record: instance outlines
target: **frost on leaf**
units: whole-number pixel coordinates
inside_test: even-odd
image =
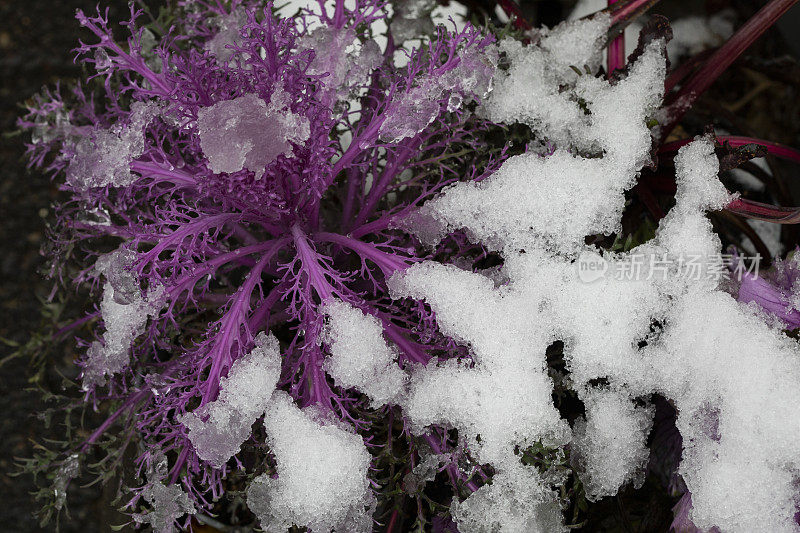
[[[68,113],[63,109],[58,109],[50,113],[48,117],[37,117],[34,121],[31,136],[31,140],[33,144],[48,143],[58,138],[65,138],[71,134],[73,130],[73,126],[70,122]]]
[[[78,190],[104,186],[123,187],[129,185],[138,179],[130,170],[130,163],[144,153],[145,143],[144,129],[159,112],[159,106],[152,102],[136,102],[132,104],[127,124],[117,124],[107,129],[94,130],[91,135],[82,137],[72,148],[73,153],[66,174],[67,184]]]
[[[215,20],[218,30],[214,37],[209,40],[205,45],[205,49],[215,56],[221,64],[225,64],[230,59],[234,52],[230,46],[239,44],[241,40],[240,32],[247,20],[246,12],[241,8],[237,8],[231,13],[225,16],[220,16]]]
[[[175,521],[187,514],[194,514],[196,510],[194,505],[188,494],[177,484],[167,485],[160,481],[150,480],[147,485],[142,491],[142,496],[152,508],[148,513],[132,515],[136,524],[149,524],[156,533],[174,533],[175,529]]]
[[[134,341],[143,331],[149,317],[154,317],[159,313],[163,302],[163,286],[152,287],[143,295],[137,278],[130,270],[133,261],[136,257],[135,252],[122,248],[114,252],[98,258],[95,268],[98,273],[102,273],[106,280],[104,285],[100,311],[105,330],[101,341],[93,341],[87,351],[82,379],[84,389],[105,384],[106,378],[123,370],[129,363],[131,347]]]
[[[274,91],[269,104],[253,93],[247,94],[234,99],[219,102],[209,107],[200,109],[198,116],[198,126],[201,147],[209,162],[209,168],[216,173],[233,173],[246,169],[255,173],[258,179],[262,176],[265,168],[281,154],[290,155],[293,143],[301,143],[309,139],[310,125],[307,118],[293,113],[288,109],[282,89],[278,88]]]
[[[263,413],[279,379],[281,367],[280,351],[277,339],[271,335],[267,336],[262,332],[255,339],[255,346],[251,352],[233,363],[226,377],[220,380],[221,389],[217,399],[181,417],[180,421],[189,430],[189,438],[198,456],[216,468],[221,468],[235,454],[239,451],[242,443],[250,436],[252,425]]]
[[[442,88],[431,80],[426,80],[423,85],[415,87],[396,97],[391,103],[386,118],[381,127],[380,132],[381,139],[391,142],[397,142],[415,135],[431,124],[440,113],[440,100],[442,93]]]
[[[324,368],[338,386],[345,388],[355,388],[369,396],[375,407],[396,402],[402,393],[407,376],[397,365],[397,352],[388,345],[382,336],[383,328],[380,320],[344,302],[336,300],[326,303],[323,310],[329,319],[322,340],[330,346],[330,357],[326,359]]]
[[[321,75],[320,79],[325,88],[340,100],[346,99],[354,88],[362,86],[367,82],[372,71],[384,61],[379,45],[371,39],[361,42],[353,29],[322,26],[315,29],[300,39],[298,44],[301,49],[313,50],[315,54],[307,72],[313,75]]]
[[[381,140],[395,143],[414,136],[431,124],[444,110],[452,112],[460,108],[463,102],[486,97],[492,89],[493,80],[497,63],[497,52],[494,46],[488,46],[482,49],[472,46],[458,51],[456,55],[458,64],[422,77],[415,85],[395,95],[385,111],[385,119],[379,131]]]
[[[372,530],[372,512],[374,508],[374,499],[367,476],[371,458],[361,437],[327,419],[313,408],[299,409],[285,392],[277,391],[267,410],[264,421],[268,437],[267,442],[275,458],[277,477],[273,478],[266,474],[256,478],[247,491],[247,505],[258,517],[263,528],[270,531],[284,530],[292,525],[307,526],[313,531],[335,531],[345,533],[367,532]]]
[[[69,484],[79,473],[80,469],[80,460],[78,454],[71,454],[57,470],[53,483],[53,488],[55,501],[54,503],[56,510],[61,510],[66,502],[66,491]]]
[[[438,454],[429,452],[427,453],[420,453],[420,462],[414,466],[411,472],[405,475],[403,479],[403,485],[405,489],[409,494],[413,494],[424,489],[426,483],[433,480],[436,475],[447,461],[448,457]]]

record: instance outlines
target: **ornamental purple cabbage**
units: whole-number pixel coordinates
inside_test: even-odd
[[[125,41],[115,41],[106,14],[77,13],[77,20],[96,37],[78,47],[76,59],[96,72],[65,97],[59,90],[43,92],[20,123],[34,135],[27,152],[32,163],[66,179],[58,181],[69,200],[58,207],[54,276],[62,275],[58,261],[68,246],[83,251],[83,268],[72,282],[103,291],[99,308],[90,314],[94,338],[85,339],[81,381],[87,402],[114,402],[118,409],[74,451],[85,456],[112,425],[128,419],[139,443],[136,465],[148,477],[126,504],[132,512],[145,500],[151,511],[133,518],[165,531],[185,513],[210,508],[223,491],[223,479],[244,464],[232,456],[251,435],[251,425],[268,409],[275,413],[274,382],[304,410],[286,416],[290,420],[324,420],[325,438],[362,441],[352,431],[368,430],[368,399],[353,390],[337,386],[324,374],[326,305],[334,301],[351,306],[383,327],[384,335],[396,346],[399,365],[427,362],[433,353],[456,355],[465,352],[436,330],[430,311],[420,303],[388,299],[387,277],[430,255],[394,225],[397,220],[448,184],[461,179],[479,179],[497,167],[505,150],[479,161],[470,154],[487,153],[486,123],[473,114],[469,102],[488,93],[497,59],[492,38],[469,26],[456,31],[442,26],[419,47],[405,50],[390,40],[380,47],[371,26],[388,18],[386,1],[360,0],[315,12],[308,8],[285,20],[253,0],[234,0],[229,6],[184,0],[171,27],[141,23],[144,14],[132,7]],[[65,490],[74,468],[59,478]],[[282,515],[300,519],[306,515],[295,509]],[[394,61],[397,53],[407,55],[405,65]]]

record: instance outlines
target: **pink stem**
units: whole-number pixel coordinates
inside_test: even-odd
[[[131,170],[140,174],[144,177],[149,178],[156,182],[169,182],[179,186],[195,187],[197,183],[193,175],[185,171],[177,169],[170,169],[164,168],[156,163],[151,161],[133,161],[130,165]]]
[[[608,45],[607,55],[608,77],[617,69],[624,67],[625,63],[625,43],[624,30]],[[609,7],[620,0],[607,0]]]
[[[243,348],[239,337],[241,328],[247,321],[247,314],[250,309],[250,302],[251,296],[257,285],[261,283],[262,272],[277,251],[277,246],[262,255],[255,267],[249,273],[238,293],[232,300],[231,307],[227,310],[220,326],[220,331],[212,351],[217,353],[212,355],[213,359],[207,380],[207,387],[201,401],[201,407],[216,398],[219,389],[222,372],[231,365],[231,352],[235,344],[240,352]]]
[[[325,278],[325,269],[320,266],[318,261],[316,252],[312,249],[307,237],[298,224],[295,224],[291,229],[292,236],[298,255],[300,262],[308,277],[308,282],[318,295],[321,302],[323,302],[330,299],[335,291]]]
[[[636,17],[639,11],[643,12],[656,3],[659,0],[633,0],[629,1],[621,0],[617,0],[608,2],[609,8],[606,9],[611,13],[612,21],[612,26],[618,24],[627,19],[631,19]],[[623,3],[624,5],[613,8],[610,5],[618,2]]]

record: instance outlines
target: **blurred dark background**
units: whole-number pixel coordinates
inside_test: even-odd
[[[92,0],[0,0],[0,164],[0,338],[23,344],[38,327],[41,319],[39,298],[45,297],[51,285],[38,273],[44,262],[39,252],[45,232],[45,225],[58,192],[47,177],[40,173],[26,171],[23,136],[11,136],[17,119],[23,110],[19,105],[46,85],[53,85],[59,79],[75,79],[81,69],[72,63],[72,51],[79,37],[87,38],[74,19],[75,9],[94,10],[96,2]],[[15,470],[14,458],[32,456],[35,441],[63,436],[59,427],[46,428],[37,415],[47,407],[40,394],[30,389],[28,360],[14,359],[0,366],[0,532],[55,531],[54,522],[41,529],[32,514],[39,507],[31,492],[37,488],[30,476],[13,477],[8,474]],[[108,532],[111,524],[125,523],[124,517],[114,512],[109,503],[114,494],[102,487],[81,488],[74,486],[68,498],[70,517],[62,516],[59,529],[64,532]],[[63,350],[53,368],[62,371],[69,369],[73,356],[72,350]],[[117,20],[127,12],[127,1],[107,2],[112,7],[111,18]],[[14,349],[0,343],[0,359],[4,358]],[[55,387],[60,382],[54,374],[46,380]]]
[[[19,104],[46,85],[76,78],[82,72],[72,61],[72,50],[79,37],[87,38],[74,19],[75,9],[94,10],[94,0],[0,0],[0,131],[4,133],[0,139],[0,338],[23,344],[41,323],[39,298],[45,297],[51,286],[38,272],[43,263],[40,253],[46,220],[51,216],[51,205],[58,197],[58,191],[44,174],[25,170],[23,136],[13,134],[16,120],[22,110]],[[30,492],[36,488],[30,476],[11,477],[15,457],[31,456],[35,442],[59,436],[59,427],[46,428],[36,415],[46,407],[39,393],[30,390],[28,361],[17,358],[0,365],[0,499],[0,531],[18,532],[41,531],[32,515],[38,506]],[[110,531],[109,524],[122,524],[126,519],[112,509],[113,487],[72,488],[68,500],[70,516],[61,518],[61,532]],[[800,6],[795,6],[779,24],[780,32],[773,30],[757,44],[775,58],[788,52],[800,57]],[[670,15],[731,6],[741,13],[753,12],[765,2],[752,0],[726,1],[720,0],[698,1],[663,0],[655,11]],[[573,1],[529,0],[521,2],[525,15],[535,24],[553,24],[566,15]],[[763,123],[778,125],[777,140],[797,145],[797,127],[787,129],[780,124],[800,121],[800,116],[779,116],[781,107],[767,106]],[[74,353],[70,347],[64,347],[55,359],[54,369],[69,372]],[[110,19],[118,21],[127,11],[127,0],[104,1],[111,8]],[[494,2],[464,1],[473,8],[492,13]],[[12,352],[11,347],[0,343],[0,360]],[[48,378],[54,387],[59,382],[56,373]],[[750,113],[764,113],[757,108]],[[55,530],[51,523],[45,530]],[[794,177],[800,177],[795,166]]]

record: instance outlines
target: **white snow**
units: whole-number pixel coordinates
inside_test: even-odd
[[[181,417],[180,421],[189,431],[189,438],[198,456],[216,468],[221,468],[232,456],[238,452],[242,443],[250,436],[253,423],[262,415],[280,377],[281,365],[280,347],[276,338],[271,335],[267,336],[262,332],[255,339],[255,346],[250,353],[236,360],[231,366],[226,377],[220,380],[220,391],[217,399]]]
[[[250,435],[252,425],[263,413],[268,445],[276,464],[275,476],[264,474],[253,481],[247,491],[248,506],[257,516],[264,531],[282,531],[294,525],[315,531],[366,532],[371,530],[375,499],[367,474],[372,459],[362,439],[351,428],[317,406],[300,409],[286,392],[274,390],[280,375],[281,363],[278,341],[274,336],[261,333],[255,338],[255,348],[247,355],[235,361],[220,384],[221,390],[216,400],[179,419],[189,430],[189,437],[199,457],[214,467],[222,467]],[[365,349],[348,328],[360,324],[375,327],[358,309],[340,307],[332,311],[332,316],[345,317],[333,329],[337,336],[334,345],[343,350],[351,347],[348,343],[356,342],[355,350]],[[395,355],[384,343],[378,358]],[[380,325],[377,330],[371,342],[380,341]],[[367,349],[377,347],[370,343]]]
[[[157,315],[163,305],[163,286],[151,287],[143,296],[138,280],[129,269],[136,255],[133,251],[122,248],[97,259],[95,267],[96,271],[103,274],[107,280],[103,287],[103,296],[100,306],[101,317],[105,328],[102,341],[93,341],[87,352],[82,378],[84,389],[105,384],[106,378],[123,370],[129,363],[131,346],[135,340],[143,331],[148,319]]]
[[[493,248],[525,249],[538,244],[564,252],[579,249],[586,235],[614,232],[618,227],[620,214],[624,206],[624,190],[632,185],[640,169],[649,158],[650,136],[645,120],[655,110],[662,96],[665,67],[661,42],[649,45],[626,79],[613,86],[593,76],[578,76],[571,91],[560,91],[558,87],[564,82],[563,72],[572,71],[565,65],[558,76],[553,75],[545,82],[540,78],[541,70],[531,69],[533,60],[543,66],[547,57],[539,48],[515,50],[510,76],[499,82],[488,100],[488,114],[494,121],[520,118],[544,138],[555,140],[559,147],[549,158],[529,153],[508,159],[498,172],[479,183],[461,183],[450,188],[440,197],[426,204],[418,213],[416,222],[422,241],[433,242],[452,229],[465,228],[476,239]],[[573,153],[575,149],[604,153],[606,157],[586,157]],[[587,115],[576,102],[581,97],[591,114]],[[582,23],[575,31],[587,31]],[[593,35],[599,31],[590,26]]]
[[[133,515],[134,521],[138,524],[149,524],[155,533],[174,533],[175,529],[175,521],[187,514],[194,514],[196,510],[192,501],[178,484],[166,485],[159,481],[151,480],[142,492],[143,498],[152,506],[152,510],[146,513]]]
[[[561,24],[552,30],[542,30],[540,46],[524,46],[518,41],[507,39],[500,42],[499,47],[509,63],[508,71],[503,72],[499,70],[495,78],[495,89],[481,110],[490,120],[498,122],[522,122],[532,127],[546,139],[558,145],[565,145],[571,141],[580,141],[578,145],[590,149],[594,146],[586,141],[584,132],[590,119],[582,109],[574,89],[578,74],[570,67],[575,67],[581,72],[597,73],[602,57],[602,46],[610,21],[607,16],[594,19]]]
[[[496,289],[491,279],[450,266],[427,263],[413,266],[402,275],[390,279],[392,297],[408,296],[425,299],[434,311],[442,331],[472,348],[474,367],[453,360],[416,368],[413,372],[408,398],[403,404],[404,413],[411,419],[414,432],[422,433],[431,425],[454,427],[479,463],[491,463],[496,472],[492,485],[482,488],[462,504],[456,504],[452,511],[465,531],[494,531],[498,524],[506,524],[504,531],[539,531],[532,528],[535,523],[549,524],[541,531],[559,531],[559,520],[553,521],[555,496],[535,472],[523,468],[514,452],[514,446],[527,447],[541,440],[553,445],[566,443],[569,429],[554,408],[551,398],[552,383],[545,372],[543,359],[538,357],[552,340],[551,332],[541,329],[527,319],[528,313],[523,301],[510,291]]]
[[[679,471],[692,495],[691,519],[701,528],[719,527],[723,531],[797,531],[794,517],[800,457],[800,365],[797,342],[783,335],[771,321],[722,290],[719,279],[721,244],[704,213],[724,207],[732,198],[717,179],[719,168],[712,141],[701,137],[680,150],[676,160],[677,202],[660,224],[654,239],[624,254],[606,253],[584,243],[585,236],[618,231],[625,192],[649,158],[651,142],[646,120],[656,113],[663,91],[664,66],[663,43],[651,43],[625,79],[614,86],[592,76],[575,74],[567,65],[585,58],[590,70],[598,64],[600,28],[596,21],[560,26],[535,46],[500,43],[510,62],[509,74],[498,79],[486,112],[492,120],[521,121],[558,148],[548,158],[531,153],[508,159],[497,173],[480,183],[459,183],[427,203],[405,225],[431,244],[448,232],[463,227],[471,238],[503,254],[501,287],[491,277],[432,262],[420,263],[390,278],[391,296],[424,299],[435,313],[441,331],[471,348],[473,364],[446,361],[412,368],[408,395],[402,406],[417,434],[433,425],[456,428],[472,457],[495,468],[493,482],[452,507],[453,515],[464,531],[559,531],[562,527],[554,496],[538,470],[522,466],[512,451],[540,440],[553,447],[571,442],[590,499],[615,494],[624,483],[637,482],[648,457],[646,443],[654,411],[646,405],[650,394],[659,393],[675,404],[685,449]],[[552,385],[544,370],[546,347],[555,340],[563,340],[570,384],[586,404],[587,417],[571,431],[555,412],[550,397]],[[559,62],[545,46],[550,38],[586,45]],[[603,267],[592,281],[579,277],[580,257],[596,257]],[[687,269],[684,259],[697,257],[697,269]],[[602,377],[608,384],[594,389],[589,382]]]
[[[139,178],[130,172],[129,164],[143,153],[145,146],[144,129],[160,111],[158,104],[151,102],[133,102],[127,124],[117,124],[107,129],[101,129],[94,132],[89,136],[84,136],[72,147],[74,152],[66,172],[67,183],[74,188],[79,189],[110,186],[123,187],[132,183]]]
[[[377,407],[390,403],[396,403],[402,393],[407,377],[397,364],[397,351],[387,344],[382,335],[383,328],[379,319],[367,314],[345,302],[333,300],[325,304],[321,311],[328,317],[328,322],[322,337],[324,343],[329,344],[330,356],[325,360],[324,369],[334,380],[337,385],[344,388],[356,388],[371,398],[373,406]]]
[[[282,154],[291,155],[292,143],[299,144],[305,142],[311,133],[308,118],[293,113],[288,108],[287,96],[280,87],[275,89],[268,104],[257,95],[250,93],[200,109],[197,121],[201,147],[209,162],[209,168],[216,173],[234,173],[246,168],[255,173],[258,179],[263,175],[265,167]]]
[[[463,502],[454,501],[451,507],[452,514],[458,525],[460,531],[472,533],[563,533],[569,530],[563,526],[561,509],[553,494],[536,470],[517,465],[509,465],[510,471],[503,471],[495,474],[491,484],[484,485]]]
[[[361,437],[335,422],[326,418],[312,407],[300,410],[286,393],[277,391],[268,407],[263,421],[268,435],[267,441],[275,457],[277,478],[265,474],[256,478],[247,491],[247,505],[259,518],[262,528],[268,531],[284,531],[293,524],[308,527],[314,531],[332,531],[354,533],[371,531],[375,500],[370,488],[367,473],[371,459]]]
[[[677,258],[682,254],[696,254],[703,259],[695,276],[685,276],[674,263],[660,276],[651,276],[647,267],[631,280],[604,275],[590,283],[579,280],[571,257],[592,247],[560,248],[557,255],[544,243],[526,240],[524,253],[519,252],[520,233],[498,231],[492,234],[493,244],[504,253],[507,284],[497,288],[490,278],[435,263],[422,263],[391,279],[394,295],[424,298],[435,311],[442,331],[469,345],[474,353],[474,368],[452,362],[413,370],[406,412],[419,431],[432,424],[456,427],[477,460],[493,464],[499,480],[454,507],[454,516],[471,531],[521,531],[546,515],[492,517],[489,507],[513,509],[520,491],[532,491],[534,474],[512,463],[508,447],[551,435],[561,421],[549,411],[551,385],[541,370],[548,341],[562,338],[572,384],[586,404],[588,418],[575,427],[572,443],[590,499],[614,494],[622,484],[636,480],[649,455],[645,447],[653,410],[633,402],[656,392],[673,401],[679,411],[678,426],[685,443],[680,473],[691,492],[694,507],[689,517],[701,528],[716,526],[725,531],[794,531],[794,483],[800,459],[800,423],[794,413],[800,399],[800,363],[797,359],[798,344],[767,324],[762,316],[721,290],[711,273],[722,246],[704,212],[724,206],[731,198],[717,179],[718,165],[711,142],[702,138],[681,149],[676,160],[678,190],[675,206],[661,223],[655,239],[625,254],[605,254],[609,273],[633,265],[637,257]],[[606,378],[610,390],[586,389],[592,378]],[[466,212],[483,212],[487,206],[476,201],[459,206]],[[545,486],[539,483],[537,501],[547,502]],[[533,420],[512,411],[522,404]],[[509,409],[514,419],[502,424]],[[657,321],[661,333],[649,331]],[[503,221],[497,204],[498,228]],[[506,219],[516,215],[506,207]],[[504,364],[514,371],[503,374]]]
[[[616,494],[619,488],[626,482],[633,480],[638,481],[637,485],[644,481],[644,468],[649,457],[649,451],[646,446],[646,440],[652,425],[653,410],[645,407],[635,407],[628,394],[598,390],[590,390],[582,397],[586,407],[586,419],[577,424],[572,445],[572,450],[582,467],[582,478],[588,499],[595,500]]]
[[[585,17],[590,16],[599,11],[606,8],[608,4],[607,0],[579,0],[567,18],[567,21],[574,21]],[[624,30],[625,46],[625,57],[627,58],[635,49],[638,43],[639,34],[643,26],[642,19],[645,19],[646,15],[640,19],[636,19],[629,24]],[[606,58],[603,58],[602,63],[607,68]]]

